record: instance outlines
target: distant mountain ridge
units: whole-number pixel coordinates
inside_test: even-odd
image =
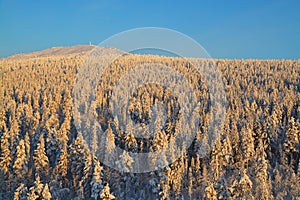
[[[97,46],[91,45],[77,45],[75,46],[71,46],[65,47],[59,46],[61,47],[54,47],[39,51],[21,54],[17,54],[4,58],[5,59],[10,59],[15,60],[32,58],[43,57],[53,56],[60,55],[80,54],[84,54],[90,51],[96,47]]]

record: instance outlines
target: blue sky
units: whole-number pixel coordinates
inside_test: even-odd
[[[292,0],[276,0],[272,1],[266,0],[239,1],[221,0],[203,1],[199,0],[191,1],[161,0],[142,1],[134,0],[96,0],[92,1],[76,0],[54,0],[50,1],[16,0],[0,0],[0,58],[16,53],[36,51],[55,46],[67,46],[79,44],[86,44],[90,42],[97,44],[114,34],[130,29],[140,27],[161,27],[173,29],[183,33],[191,37],[201,44],[213,58],[236,58],[277,59],[300,59],[300,1]]]

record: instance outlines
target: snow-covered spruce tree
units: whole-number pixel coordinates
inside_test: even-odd
[[[125,151],[124,151],[122,155],[120,155],[119,160],[116,161],[116,165],[117,165],[119,169],[122,169],[122,173],[126,172],[130,172],[132,163],[134,162],[129,153]]]
[[[112,194],[111,194],[109,185],[107,183],[101,192],[100,197],[102,200],[111,200],[115,199],[115,196]]]
[[[11,126],[9,131],[10,139],[10,146],[12,149],[16,147],[18,145],[19,133],[20,132],[19,125],[17,121],[17,119],[11,119],[11,123],[10,121]]]
[[[225,176],[221,176],[223,177],[220,177],[214,186],[214,188],[217,193],[217,198],[220,199],[230,199],[233,193],[234,193],[233,191],[233,187],[230,186],[228,182],[229,182],[228,179],[227,180]]]
[[[40,199],[38,198],[42,196],[42,193],[44,186],[40,179],[40,177],[37,173],[36,176],[36,178],[33,186],[29,188],[29,192],[27,194],[28,200],[35,200]]]
[[[284,143],[284,150],[287,155],[288,161],[287,159],[288,164],[294,165],[295,172],[298,164],[299,163],[297,163],[300,157],[300,125],[299,121],[296,121],[293,117],[289,120],[288,129],[286,133],[286,137]]]
[[[164,173],[162,177],[164,177],[160,180],[159,189],[160,189],[159,194],[159,199],[161,200],[165,200],[170,199],[171,181],[173,180],[170,180],[171,169],[169,166],[165,168]]]
[[[17,200],[27,200],[27,194],[28,190],[26,186],[25,186],[22,182],[16,190],[14,194],[14,198],[12,199]]]
[[[1,152],[0,159],[0,166],[2,170],[4,173],[8,173],[12,158],[11,157],[11,152],[9,146],[9,137],[8,132],[4,132],[1,138],[1,143],[0,147]]]
[[[90,183],[92,179],[93,173],[93,157],[89,150],[87,153],[87,154],[84,165],[83,174],[83,176],[79,183],[80,186],[82,186],[78,192],[77,191],[78,195],[76,196],[81,196],[81,198],[86,197],[90,197],[91,195]]]
[[[205,199],[212,200],[217,200],[217,193],[214,187],[213,183],[209,183],[207,187],[205,189]]]
[[[109,153],[113,152],[113,151],[115,148],[115,137],[112,129],[110,124],[112,123],[108,123],[107,135],[106,139],[105,143],[106,141],[105,145],[107,149],[107,150]]]
[[[255,175],[254,180],[255,186],[254,184],[255,192],[255,199],[259,199],[266,200],[272,197],[270,182],[270,178],[268,173],[269,163],[267,159],[266,158],[266,154],[264,149],[266,148],[262,142],[262,140],[258,145],[258,147],[255,153],[254,158],[257,165],[255,168]]]
[[[51,200],[52,195],[51,194],[49,190],[48,183],[47,185],[46,183],[44,187],[41,195],[43,200]]]
[[[58,134],[56,130],[54,128],[50,128],[52,129],[44,136],[46,136],[45,139],[46,139],[45,141],[46,143],[45,144],[46,154],[48,158],[49,162],[49,166],[53,167],[56,164],[57,160],[57,156],[60,152],[60,146],[61,144],[58,138],[57,139]]]
[[[40,177],[39,175],[36,175],[36,179],[34,183],[34,187],[37,194],[40,195],[41,195],[42,191],[44,187],[43,183],[41,182]]]
[[[233,198],[236,199],[253,199],[253,197],[251,193],[253,185],[253,184],[250,178],[247,174],[246,169],[240,169],[243,171],[235,178],[237,178],[233,183],[233,187],[234,189],[233,194]]]
[[[92,180],[90,184],[91,184],[91,197],[95,199],[97,199],[101,193],[101,191],[103,188],[103,183],[101,177],[102,175],[103,177],[102,170],[102,166],[101,166],[99,161],[98,160],[94,160],[94,163],[93,176]]]
[[[23,178],[26,173],[27,173],[28,169],[28,161],[26,157],[25,147],[24,140],[21,140],[18,146],[17,145],[16,159],[14,163],[13,168],[15,173],[18,178]]]
[[[6,130],[7,128],[6,123],[6,119],[5,112],[6,111],[2,110],[0,112],[0,134]],[[1,96],[1,91],[0,94]]]
[[[242,141],[241,149],[242,147],[243,160],[246,164],[247,166],[249,159],[250,161],[254,154],[254,139],[252,135],[252,130],[249,129],[251,128],[242,128],[241,133]]]
[[[35,193],[34,187],[32,187],[28,190],[30,190],[27,194],[27,199],[30,200],[36,200],[40,197]]]
[[[131,173],[130,172],[132,167],[132,163],[135,161],[133,159],[127,151],[124,151],[122,155],[120,155],[118,159],[115,163],[117,166],[120,172],[118,173],[120,174],[115,177],[120,177],[119,181],[123,183],[116,187],[119,189],[117,189],[120,193],[121,198],[128,199],[133,198],[133,196],[131,196],[135,194],[135,192],[133,192],[133,181],[136,177],[135,174]],[[114,185],[113,186],[115,189]]]
[[[274,199],[284,199],[286,191],[285,192],[284,185],[281,183],[283,182],[282,177],[279,170],[279,166],[278,164],[274,170],[273,169],[274,179],[275,179],[273,183],[274,183],[272,188],[272,191],[274,195]]]
[[[214,179],[213,178],[214,184],[218,179],[218,178],[222,176],[223,170],[223,168],[222,168],[225,163],[222,162],[224,162],[222,158],[222,148],[220,138],[218,138],[212,152],[212,156],[211,160],[210,165],[213,175]]]
[[[66,142],[63,142],[61,150],[60,157],[59,156],[58,161],[56,165],[56,170],[59,175],[60,173],[60,175],[62,178],[66,176],[67,175],[68,165],[68,157],[67,146]]]
[[[30,138],[28,132],[26,132],[24,141],[26,154],[28,160],[30,160]]]
[[[45,152],[45,148],[44,137],[45,136],[41,135],[36,150],[34,150],[34,155],[33,157],[34,161],[34,165],[36,169],[37,173],[42,172],[46,172],[47,170],[47,166],[49,165],[49,161],[47,156]]]
[[[124,138],[127,149],[126,147],[127,152],[128,151],[130,150],[136,152],[137,150],[137,142],[133,133],[132,132],[128,132],[127,134],[126,132],[125,138]]]
[[[84,176],[84,170],[87,158],[89,153],[88,149],[85,144],[83,137],[81,133],[78,133],[77,137],[70,147],[70,151],[69,155],[68,160],[69,165],[68,165],[70,172],[73,181],[71,190],[76,191],[83,191],[82,184],[80,187],[80,182]]]

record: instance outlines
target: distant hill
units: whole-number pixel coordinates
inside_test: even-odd
[[[77,46],[61,47],[54,47],[40,51],[22,54],[16,54],[8,57],[5,59],[10,59],[15,60],[32,58],[41,57],[45,57],[59,55],[81,54],[84,54],[92,50],[95,46],[93,44],[92,46],[88,45],[75,45]]]

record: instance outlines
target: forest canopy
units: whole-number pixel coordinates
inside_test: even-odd
[[[35,57],[13,57],[0,60],[0,199],[150,199],[300,199],[300,60],[229,60],[215,59],[214,61],[221,74],[225,89],[227,104],[225,122],[221,132],[210,152],[205,157],[199,154],[200,143],[205,141],[208,130],[209,120],[212,110],[209,105],[209,93],[200,75],[190,73],[186,60],[181,58],[147,55],[135,55],[129,54],[118,59],[111,65],[97,89],[95,111],[102,129],[109,132],[106,142],[111,149],[118,146],[127,151],[136,152],[156,151],[172,141],[178,120],[178,110],[180,106],[169,90],[154,84],[134,91],[129,110],[133,123],[148,123],[150,118],[148,112],[153,101],[162,101],[167,114],[167,124],[150,140],[140,140],[133,135],[118,128],[118,122],[110,115],[109,104],[114,83],[133,66],[149,61],[165,64],[186,74],[190,74],[191,79],[203,82],[196,86],[199,100],[204,109],[199,112],[199,128],[192,143],[178,159],[164,168],[153,172],[141,173],[120,172],[107,166],[94,156],[85,142],[81,132],[76,129],[73,116],[73,88],[80,65],[86,57],[88,48],[82,52],[73,50],[65,54],[59,53],[54,55],[40,54]],[[120,163],[125,167],[131,164],[129,157],[127,163]]]

